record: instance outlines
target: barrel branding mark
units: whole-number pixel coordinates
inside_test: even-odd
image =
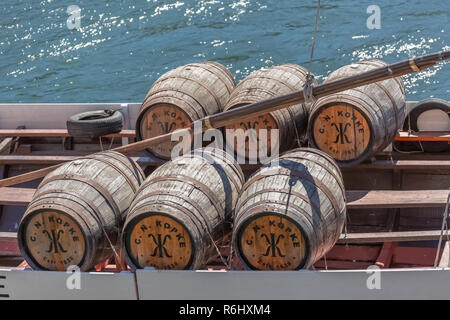
[[[129,246],[129,255],[134,258],[139,267],[154,267],[158,269],[185,269],[188,265],[191,259],[192,249],[190,236],[185,227],[175,220],[169,217],[160,215],[153,215],[140,220],[133,228],[130,233]]]
[[[253,220],[241,231],[240,246],[240,253],[252,267],[261,270],[292,270],[298,267],[305,257],[306,251],[306,243],[303,234],[296,224],[289,220],[280,216],[268,215],[264,215]]]
[[[72,265],[79,265],[82,261],[85,250],[85,241],[81,231],[77,223],[69,217],[58,212],[52,211],[44,211],[33,215],[30,220],[25,230],[26,246],[29,253],[36,262],[45,269],[63,271]]]
[[[370,130],[366,119],[360,111],[350,105],[344,104],[340,105],[335,105],[324,108],[318,115],[315,120],[313,126],[313,135],[315,143],[319,149],[327,153],[334,158],[342,161],[355,159],[365,152],[368,147],[370,140]]]
[[[248,130],[253,129],[250,134],[245,137],[245,147],[244,145],[245,155],[241,154],[242,157],[249,158],[249,143],[258,143],[258,147],[261,148],[261,143],[265,143],[267,150],[272,150],[272,144],[270,130],[274,129],[278,129],[277,124],[274,119],[270,114],[264,114],[266,115],[261,115],[251,120],[242,121],[238,121],[234,123],[227,126],[226,125],[226,129],[236,130],[240,129],[244,130],[244,134]],[[259,139],[258,131],[261,129],[267,129],[267,137],[263,139]],[[227,143],[233,143],[233,150],[238,150],[237,141],[235,140],[233,141],[227,141]],[[278,143],[276,140],[274,143]]]
[[[143,139],[146,139],[175,131],[175,130],[187,127],[192,123],[186,113],[179,108],[169,105],[159,105],[149,109],[142,118],[140,131]],[[163,157],[170,158],[171,152],[176,142],[169,142],[153,146],[150,149],[158,155]]]

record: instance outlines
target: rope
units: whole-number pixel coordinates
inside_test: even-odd
[[[318,21],[320,17],[319,15],[320,13],[320,0],[318,0],[317,9],[316,11],[315,24],[313,36],[313,40],[311,50],[310,56],[310,60],[308,70],[311,70],[312,68],[312,62],[314,53],[316,38],[318,26]]]
[[[307,76],[306,77],[306,81],[303,87],[303,93],[306,104],[310,106],[315,103],[316,99],[313,94],[314,75],[311,73],[314,54],[315,45],[317,36],[318,24],[320,17],[320,0],[318,0],[316,13],[315,20],[314,30],[311,49]]]
[[[417,141],[421,149],[419,152],[419,150],[413,151],[403,151],[397,148],[395,144],[396,143],[392,143],[393,150],[399,153],[404,154],[414,154],[423,153],[425,152],[422,145],[421,141]]]
[[[102,140],[101,136],[99,136],[99,143],[101,151],[104,151],[103,147]]]
[[[117,252],[115,247],[109,237],[103,225],[104,224],[100,224],[103,232],[112,250],[115,257],[116,266],[119,265],[122,270],[126,270],[126,267],[122,264],[122,260],[118,253]],[[114,228],[114,230],[116,230],[119,236],[119,240],[120,238],[120,231],[122,231],[118,228]],[[118,247],[120,248],[120,246],[118,243]]]
[[[112,146],[114,141],[114,137],[112,137],[111,140],[108,150],[112,149]]]
[[[292,114],[292,110],[289,107],[285,109],[288,111],[288,112],[290,116],[290,119],[294,128],[296,136],[296,140],[298,147],[302,147],[302,141],[299,134],[295,120],[295,116]]]
[[[222,255],[219,248],[218,247],[215,242],[213,237],[209,231],[207,229],[206,231],[213,245],[214,246],[217,253],[225,267],[229,269],[227,262],[223,256]]]
[[[449,193],[445,209],[443,214],[443,218],[442,223],[440,236],[439,240],[436,254],[435,258],[434,267],[436,268],[438,265],[439,256],[442,244],[442,242],[444,234],[444,230],[446,231],[447,241],[449,241],[450,239],[448,232],[448,228],[447,221],[449,215],[448,208],[449,210],[450,198],[450,191]]]

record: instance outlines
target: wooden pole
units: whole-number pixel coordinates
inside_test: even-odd
[[[312,88],[312,95],[317,99],[325,96],[372,83],[417,72],[435,65],[438,62],[450,59],[450,51],[442,51],[442,52],[419,57],[392,64],[349,77],[318,85]],[[219,128],[233,123],[237,120],[246,120],[294,105],[303,103],[305,102],[304,89],[300,91],[232,109],[221,113],[210,115],[191,124],[191,127],[179,130],[177,132],[188,134],[192,134],[195,126],[200,125],[203,131],[214,128]],[[173,133],[169,133],[162,135],[119,147],[112,150],[125,154],[137,152],[158,144],[170,141]],[[0,187],[5,187],[29,181],[43,177],[50,172],[58,168],[61,164],[16,176],[0,180]]]

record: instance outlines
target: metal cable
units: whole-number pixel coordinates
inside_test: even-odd
[[[320,18],[320,0],[318,0],[315,21],[313,36],[309,62],[308,71],[306,77],[306,81],[303,87],[303,93],[306,105],[310,105],[314,104],[317,99],[314,97],[313,92],[314,76],[311,72],[315,46],[317,35],[318,26],[318,22]]]
[[[450,202],[450,191],[449,194],[447,198],[447,201],[445,209],[443,214],[443,218],[442,223],[440,236],[439,240],[436,254],[435,258],[434,267],[436,268],[438,265],[439,256],[442,244],[442,242],[444,234],[444,230],[446,230],[447,238],[448,239],[449,239],[447,221],[449,213],[448,211]]]

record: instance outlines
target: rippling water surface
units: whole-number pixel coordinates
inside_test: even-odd
[[[213,60],[226,64],[238,81],[255,69],[287,62],[308,66],[315,11],[315,1],[290,0],[239,0],[232,1],[210,0],[193,1],[189,0],[167,1],[145,0],[128,1],[120,0],[24,0],[20,1],[4,1],[0,9],[0,102],[101,102],[142,101],[151,84],[163,73],[170,69],[194,61]],[[332,70],[363,58],[379,58],[389,62],[450,48],[449,12],[447,0],[408,1],[384,0],[369,1],[335,0],[322,0],[321,18],[312,70],[321,82]],[[418,100],[432,96],[450,99],[450,62],[405,78],[409,100]],[[370,30],[366,27],[367,7],[374,4],[381,8],[381,30]],[[69,30],[65,22],[69,16],[66,11],[71,4],[81,7],[81,29]]]

